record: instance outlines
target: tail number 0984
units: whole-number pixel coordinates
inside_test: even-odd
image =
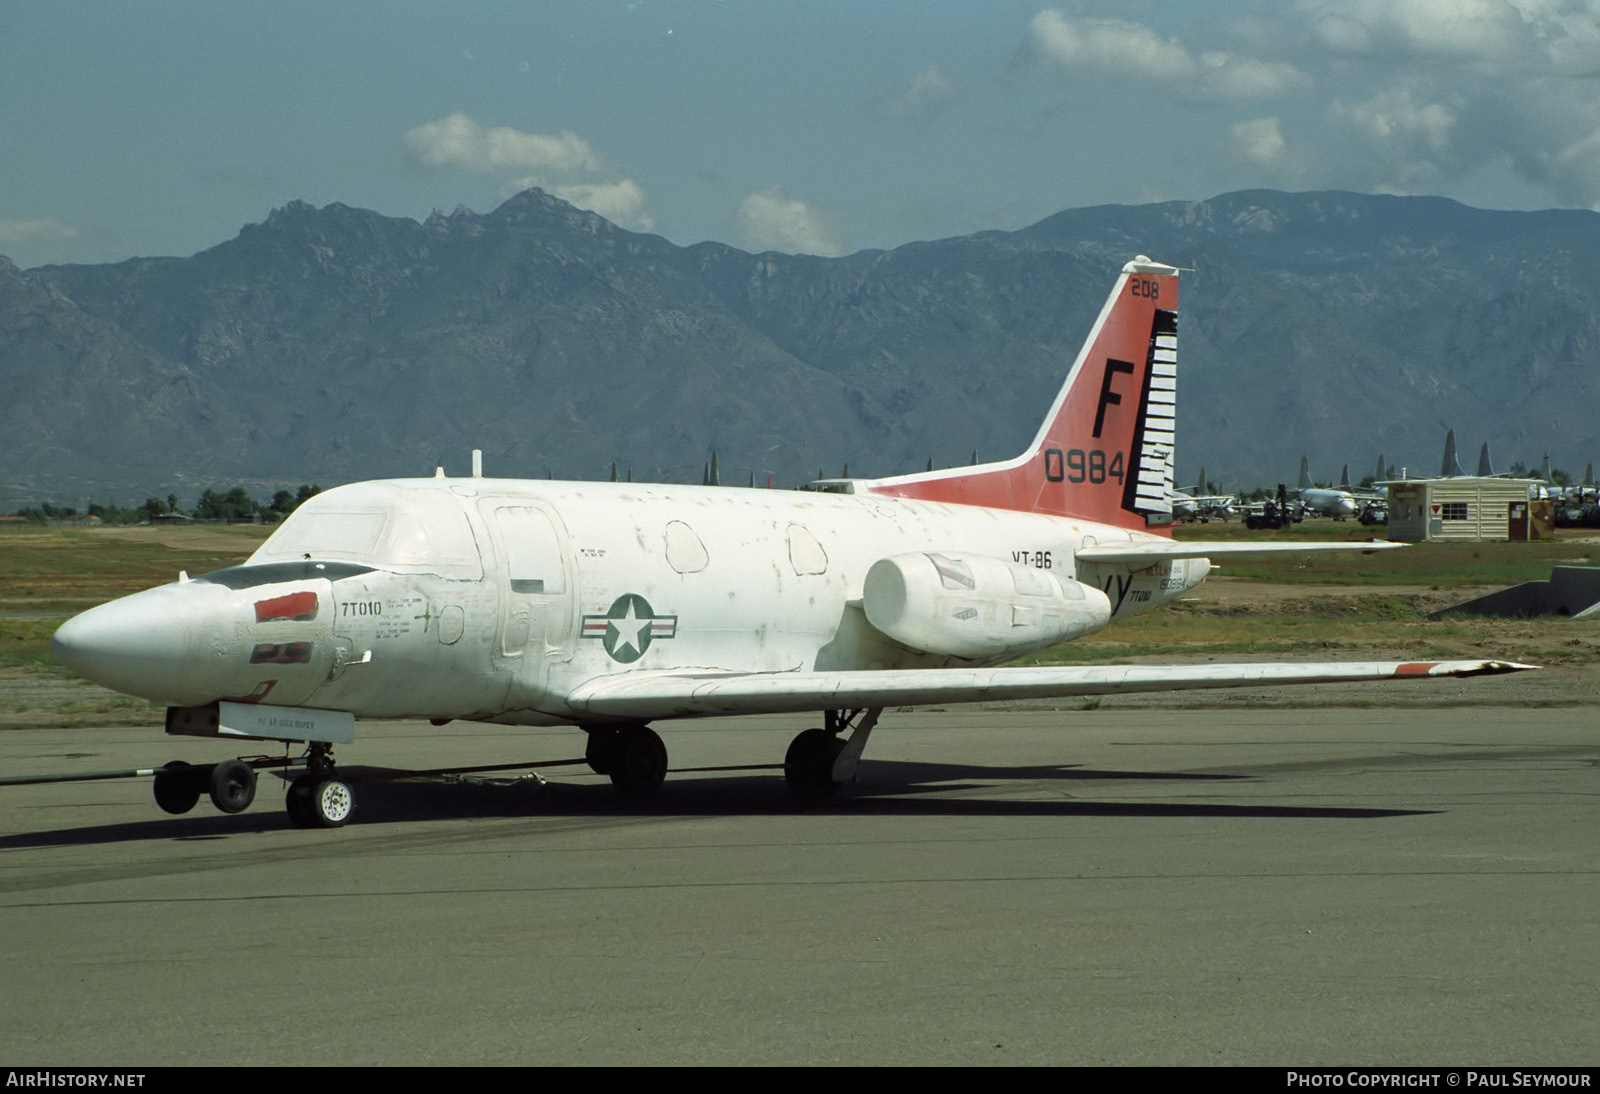
[[[1053,448],[1044,451],[1044,477],[1051,482],[1060,482],[1102,484],[1112,480],[1121,486],[1124,478],[1123,452],[1111,452],[1109,460],[1106,451],[1098,449],[1089,450],[1075,449],[1064,451]]]

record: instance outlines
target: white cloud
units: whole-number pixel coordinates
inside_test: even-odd
[[[1046,10],[1038,13],[1030,22],[1029,35],[1031,42],[1040,55],[1075,74],[1101,75],[1120,80],[1188,80],[1194,76],[1195,63],[1184,46],[1171,39],[1163,39],[1142,25],[1112,19],[1073,19],[1056,10]]]
[[[773,250],[835,257],[843,252],[828,230],[820,213],[802,201],[785,196],[780,189],[774,187],[748,195],[740,205],[737,216],[739,227],[747,243],[758,250]]]
[[[1023,53],[1045,62],[1063,79],[1138,89],[1141,94],[1208,108],[1188,113],[1188,124],[1215,128],[1215,143],[1241,186],[1284,182],[1396,192],[1443,192],[1472,199],[1496,192],[1547,193],[1551,202],[1600,207],[1600,0],[1299,0],[1278,6],[1228,2],[1201,18],[1144,23],[1044,10],[1030,18]],[[1142,9],[1175,12],[1180,4]],[[1270,113],[1248,104],[1272,103]]]
[[[1153,86],[1182,97],[1216,101],[1258,101],[1302,93],[1312,88],[1311,80],[1293,64],[1285,60],[1266,60],[1223,49],[1194,50],[1176,38],[1163,38],[1144,25],[1121,20],[1072,18],[1058,11],[1048,10],[1039,12],[1030,22],[1028,42],[1034,52],[1071,76]]]
[[[537,186],[578,207],[591,210],[622,226],[647,231],[654,225],[644,213],[644,192],[637,182],[610,170],[603,159],[584,138],[568,131],[552,134],[533,133],[503,126],[487,127],[459,111],[406,132],[401,139],[407,158],[423,167],[505,175],[502,196]]]
[[[408,152],[416,162],[429,167],[453,167],[482,172],[510,169],[519,171],[582,172],[599,171],[601,160],[585,140],[568,131],[552,135],[524,132],[508,127],[486,127],[459,112],[408,131],[402,139]]]
[[[1205,98],[1233,102],[1277,99],[1311,90],[1313,82],[1294,65],[1279,61],[1266,61],[1226,51],[1210,50],[1200,54],[1198,75],[1195,84],[1195,94]]]
[[[1393,147],[1411,148],[1422,154],[1439,153],[1449,148],[1453,131],[1459,119],[1457,111],[1440,102],[1418,102],[1408,88],[1390,88],[1367,100],[1351,105],[1335,104],[1334,111],[1373,141]]]
[[[1342,53],[1377,55],[1404,53],[1462,60],[1505,61],[1522,55],[1529,44],[1524,33],[1531,22],[1551,16],[1557,7],[1571,6],[1542,0],[1517,3],[1507,0],[1302,0],[1300,7],[1316,37],[1329,48]]]
[[[898,120],[923,123],[952,106],[959,92],[958,86],[935,65],[930,65],[912,79],[909,85],[899,93],[881,98],[876,105],[879,113]]]
[[[1261,117],[1237,123],[1231,127],[1230,135],[1235,155],[1257,167],[1271,169],[1279,169],[1287,166],[1289,147],[1281,129],[1280,120],[1275,117]]]
[[[71,226],[53,218],[26,220],[0,220],[0,245],[34,244],[38,243],[57,244],[75,242],[81,233]]]
[[[595,212],[614,223],[649,232],[653,227],[653,221],[643,213],[644,191],[629,178],[613,182],[601,183],[580,183],[552,186],[551,193],[572,205]]]

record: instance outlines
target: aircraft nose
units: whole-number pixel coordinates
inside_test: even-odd
[[[234,658],[228,656],[233,636],[227,620],[226,590],[213,586],[173,585],[135,594],[84,612],[63,624],[52,638],[52,651],[62,664],[97,684],[134,696],[169,705],[193,705],[214,699]]]

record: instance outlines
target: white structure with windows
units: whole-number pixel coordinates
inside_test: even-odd
[[[1389,500],[1389,539],[1398,541],[1417,542],[1428,540],[1517,541],[1534,538],[1530,507],[1530,487],[1536,486],[1538,480],[1464,476],[1435,479],[1410,479],[1378,484],[1387,487]]]

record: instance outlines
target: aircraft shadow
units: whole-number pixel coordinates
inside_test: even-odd
[[[1424,815],[1437,810],[1326,806],[1067,799],[1027,800],[981,796],[984,790],[1003,792],[1004,782],[1061,783],[1083,792],[1089,783],[1251,781],[1248,775],[1100,770],[1067,765],[996,767],[896,761],[864,762],[857,785],[821,806],[799,806],[789,796],[778,769],[732,774],[685,772],[669,776],[659,795],[642,804],[622,800],[600,779],[585,772],[581,781],[563,781],[564,772],[542,785],[530,781],[511,785],[456,783],[379,768],[341,767],[357,798],[353,825],[392,824],[438,820],[552,817],[700,817],[760,815],[1003,817],[1293,818],[1366,819]],[[0,850],[163,840],[206,840],[290,827],[275,780],[263,771],[255,804],[243,814],[220,815],[204,800],[192,814],[140,821],[0,836]]]

